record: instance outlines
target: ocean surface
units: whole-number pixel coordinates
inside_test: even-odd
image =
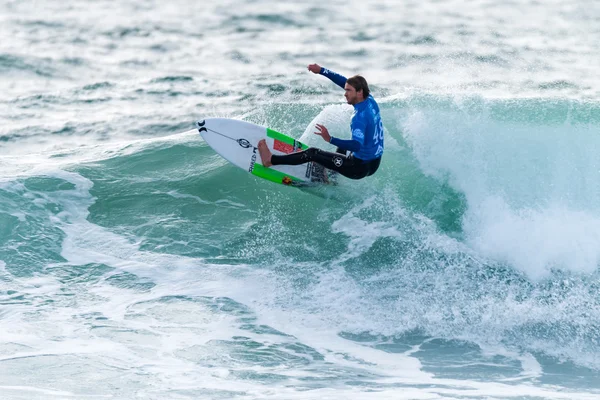
[[[600,399],[600,2],[589,0],[452,1],[421,0],[277,1],[0,0],[0,399],[83,399]],[[352,108],[344,103],[343,92],[327,79],[306,71],[309,63],[318,63],[346,76],[364,74],[381,109],[387,143],[380,170],[370,178],[308,192],[267,182],[238,169],[217,155],[194,130],[195,120],[211,117],[237,118],[261,124],[318,146],[324,143],[312,133],[316,122],[325,124],[333,135],[348,139]]]

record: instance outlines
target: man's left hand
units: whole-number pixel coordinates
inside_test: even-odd
[[[331,136],[328,131],[326,127],[320,124],[316,124],[316,128],[318,129],[318,132],[314,132],[314,134],[321,136],[325,141],[329,143],[331,139]]]

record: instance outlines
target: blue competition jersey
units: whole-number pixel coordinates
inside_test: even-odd
[[[352,151],[355,158],[367,161],[381,157],[384,149],[384,133],[383,124],[381,120],[379,106],[370,94],[365,100],[358,104],[354,105],[354,114],[352,118],[351,126],[352,140],[343,140],[336,138],[332,138],[330,143],[343,149]],[[347,80],[346,78],[334,72],[322,67],[320,73],[327,77],[339,86],[344,88]]]

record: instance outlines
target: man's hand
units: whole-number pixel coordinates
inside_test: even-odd
[[[331,139],[331,137],[326,127],[320,124],[316,124],[316,128],[320,131],[316,132],[313,133],[320,136],[325,140],[325,141],[329,143]]]
[[[311,64],[309,65],[308,66],[308,70],[314,73],[315,74],[319,74],[321,70],[321,66],[317,64]]]

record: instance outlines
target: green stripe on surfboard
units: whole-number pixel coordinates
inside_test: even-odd
[[[302,150],[307,150],[308,146],[290,137],[279,132],[273,130],[269,128],[267,128],[267,136],[282,142],[293,146],[295,144],[300,144]]]
[[[267,168],[260,164],[256,163],[253,168],[252,173],[254,175],[273,182],[281,184],[290,184],[293,182],[302,182],[302,180],[288,174],[269,168]]]

